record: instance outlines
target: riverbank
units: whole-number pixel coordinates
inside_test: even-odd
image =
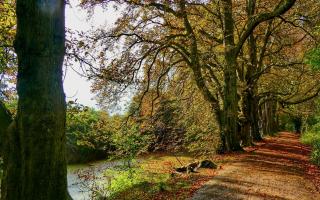
[[[319,199],[319,186],[316,181],[320,175],[320,168],[310,163],[309,155],[311,150],[309,146],[301,144],[297,135],[290,133],[282,133],[277,136],[267,138],[262,142],[258,143],[253,147],[245,148],[245,152],[220,155],[212,155],[211,160],[218,164],[218,169],[200,169],[195,173],[174,173],[173,169],[195,161],[196,159],[189,155],[175,155],[164,153],[150,154],[139,157],[139,162],[129,168],[125,165],[123,161],[103,161],[77,166],[70,166],[68,178],[75,178],[70,173],[85,169],[95,173],[87,173],[82,174],[85,179],[92,176],[96,177],[95,184],[103,184],[100,188],[95,185],[91,186],[91,191],[94,190],[102,195],[112,194],[110,199],[125,200],[184,200],[193,196],[194,200],[221,199],[248,199],[252,197],[254,199],[266,199],[265,197],[273,199],[290,199],[295,200],[297,196],[302,199]],[[81,193],[73,191],[74,200],[88,200],[90,188],[89,190]],[[68,189],[72,193],[73,186]],[[233,198],[236,194],[240,198]]]
[[[207,181],[211,179],[215,174],[215,170],[209,169],[199,169],[198,173],[182,174],[174,174],[173,171],[174,167],[178,167],[194,161],[196,159],[189,155],[172,155],[165,153],[141,155],[132,167],[128,168],[127,164],[120,160],[116,161],[102,161],[78,165],[72,165],[68,167],[68,171],[69,191],[74,200],[87,200],[93,195],[108,195],[111,191],[113,199],[174,199],[178,200],[187,198],[196,190]],[[100,194],[92,194],[93,191]],[[99,183],[102,187],[98,187]]]

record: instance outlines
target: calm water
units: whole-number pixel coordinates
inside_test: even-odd
[[[94,181],[90,180],[85,181],[79,178],[78,174],[85,174],[89,173],[90,175],[94,175],[95,177],[102,178],[106,179],[108,177],[103,177],[103,172],[107,169],[113,169],[113,168],[125,165],[124,161],[122,160],[117,160],[115,161],[100,161],[82,165],[69,165],[68,168],[68,188],[69,192],[73,199],[74,200],[91,200],[90,197],[90,192],[86,186],[92,185]],[[137,162],[137,163],[141,162],[141,158]]]
[[[100,162],[96,162],[84,165],[69,165],[68,168],[68,188],[69,192],[73,199],[74,200],[90,200],[90,191],[89,191],[87,186],[94,183],[92,182],[94,181],[80,179],[78,175],[80,171],[81,174],[85,174],[89,173],[90,175],[94,175],[93,174],[97,177],[102,176],[103,172],[107,169],[111,169],[117,166],[119,166],[123,165],[123,161],[98,161]]]

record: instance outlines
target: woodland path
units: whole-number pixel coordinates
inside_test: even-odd
[[[263,200],[320,200],[320,195],[319,190],[307,175],[306,171],[310,165],[309,158],[310,148],[300,143],[298,135],[286,132],[282,132],[278,136],[267,139],[263,144],[252,151],[241,155],[234,161],[224,164],[213,179],[205,184],[202,188],[197,191],[191,199],[196,200]]]

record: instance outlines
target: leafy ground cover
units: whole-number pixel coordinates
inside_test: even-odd
[[[205,200],[209,199],[222,200],[255,199],[260,200],[269,199],[312,200],[316,200],[320,199],[320,188],[319,186],[320,168],[310,162],[309,156],[311,152],[310,146],[299,143],[299,135],[291,133],[284,132],[274,137],[266,138],[264,142],[254,148],[246,149],[246,152],[229,160],[233,162],[226,161],[222,167],[217,173],[211,181],[210,181],[193,196],[192,200]]]

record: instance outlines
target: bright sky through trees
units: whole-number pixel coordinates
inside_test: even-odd
[[[70,4],[66,6],[66,27],[78,31],[87,31],[95,27],[95,28],[104,25],[109,25],[115,22],[117,15],[115,10],[111,7],[107,10],[100,8],[102,7],[97,7],[94,11],[93,17],[89,19],[86,11],[80,9],[77,5],[79,1],[75,0],[70,0]],[[91,93],[90,90],[91,83],[84,78],[79,75],[73,70],[70,67],[67,71],[64,81],[64,89],[66,94],[67,100],[73,100],[77,99],[77,102],[91,107],[96,107],[96,101],[93,99],[95,95]],[[74,67],[76,70],[77,66]],[[77,65],[77,63],[74,64]]]

